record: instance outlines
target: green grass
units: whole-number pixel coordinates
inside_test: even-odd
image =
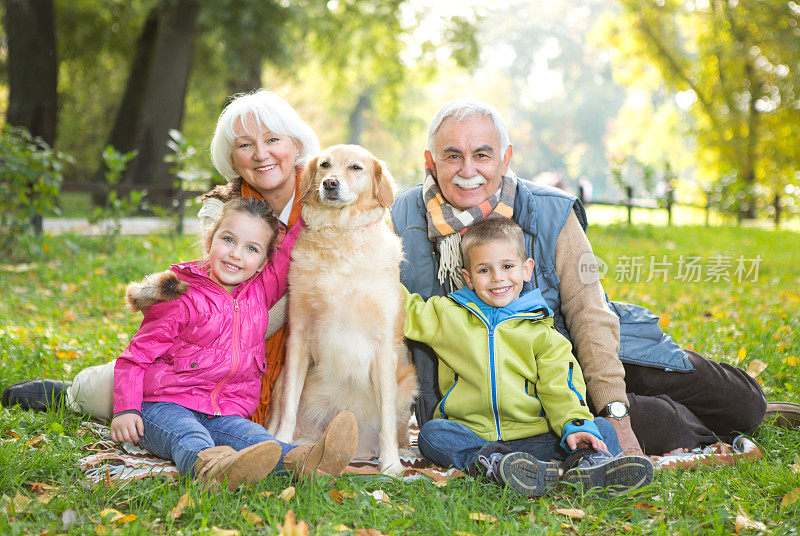
[[[336,534],[340,524],[356,530],[374,528],[386,534],[582,534],[734,534],[735,518],[742,513],[765,525],[769,534],[800,534],[800,500],[781,507],[783,497],[800,486],[800,430],[786,431],[763,425],[754,436],[766,455],[763,459],[734,466],[657,473],[654,484],[632,497],[609,500],[564,493],[531,501],[480,480],[463,477],[440,489],[425,481],[402,483],[348,475],[332,485],[349,495],[340,504],[333,500],[329,482],[297,483],[297,493],[288,503],[275,496],[292,483],[286,477],[272,475],[253,488],[232,493],[201,494],[185,477],[172,484],[160,478],[89,487],[75,464],[88,437],[79,435],[80,418],[61,410],[37,413],[0,409],[0,513],[0,534],[100,534],[101,512],[108,507],[137,516],[134,521],[113,525],[113,534],[211,534],[211,527],[238,530],[240,534],[277,534],[288,509],[311,526],[311,534]],[[713,358],[746,367],[759,360],[767,366],[758,377],[770,398],[799,402],[798,361],[800,357],[800,235],[792,232],[730,227],[656,227],[594,226],[588,232],[597,254],[610,268],[602,282],[612,298],[646,305],[662,315],[663,328],[681,343]],[[195,257],[193,237],[119,237],[112,253],[100,238],[65,236],[47,238],[44,257],[26,265],[0,266],[0,388],[31,376],[70,379],[81,368],[115,358],[142,318],[123,309],[122,298],[125,283],[177,261]],[[681,281],[676,270],[680,258],[698,257],[704,269],[714,256],[760,258],[758,277],[738,281],[731,267],[728,281]],[[50,503],[33,502],[15,512],[6,506],[17,494],[34,499],[33,482],[42,482],[59,488]],[[185,492],[192,492],[197,504],[172,521],[168,514]],[[648,280],[651,257],[664,264],[666,278]],[[638,282],[625,268],[633,257],[641,257],[642,267]],[[378,505],[367,493],[383,488],[393,506]],[[584,519],[571,519],[555,510],[565,508],[584,510]],[[74,511],[80,523],[67,528],[61,522],[65,511]],[[471,521],[470,512],[495,515],[497,523]],[[252,525],[241,515],[242,508],[263,518],[263,524]],[[742,529],[742,534],[757,534],[756,530]]]

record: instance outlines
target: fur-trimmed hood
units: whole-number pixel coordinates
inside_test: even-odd
[[[171,269],[166,271],[150,274],[139,281],[130,283],[126,289],[126,304],[129,310],[133,312],[143,311],[156,303],[174,300],[189,291],[189,283],[180,279]]]

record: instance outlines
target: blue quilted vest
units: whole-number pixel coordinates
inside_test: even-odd
[[[525,284],[524,291],[530,290],[534,284],[540,289],[547,304],[554,314],[554,325],[566,338],[571,339],[560,308],[559,279],[555,270],[555,252],[557,239],[572,210],[585,230],[587,226],[585,210],[578,199],[558,189],[539,185],[520,179],[517,186],[513,218],[524,230],[528,254],[535,260],[535,278]],[[438,253],[433,242],[428,239],[426,213],[420,184],[400,193],[391,210],[392,223],[403,244],[404,260],[401,266],[401,280],[408,290],[427,298],[434,295],[445,295],[457,289],[444,288],[438,281]],[[619,357],[623,362],[659,368],[668,371],[689,372],[692,367],[685,353],[670,337],[662,332],[658,324],[658,317],[650,311],[638,305],[609,301],[609,307],[620,317],[620,346]],[[436,358],[430,348],[420,343],[408,341],[420,380],[421,392],[416,405],[417,420],[420,426],[429,420],[440,397],[436,380]]]

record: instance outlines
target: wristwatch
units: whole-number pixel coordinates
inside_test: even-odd
[[[629,415],[629,410],[628,405],[622,402],[616,401],[610,403],[603,408],[599,411],[599,416],[604,417],[610,417],[619,420]]]

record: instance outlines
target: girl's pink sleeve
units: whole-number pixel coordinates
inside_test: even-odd
[[[114,372],[113,414],[128,410],[140,411],[144,390],[144,378],[146,369],[158,358],[164,355],[175,342],[179,334],[188,323],[189,319],[188,309],[183,300],[178,299],[165,302],[157,303],[146,309],[141,326],[128,345],[116,361]]]
[[[305,226],[304,221],[300,217],[287,233],[282,243],[276,247],[267,265],[262,271],[262,281],[266,292],[267,304],[268,308],[275,304],[287,291],[288,281],[288,273],[291,260],[291,251],[296,241],[299,234]]]

